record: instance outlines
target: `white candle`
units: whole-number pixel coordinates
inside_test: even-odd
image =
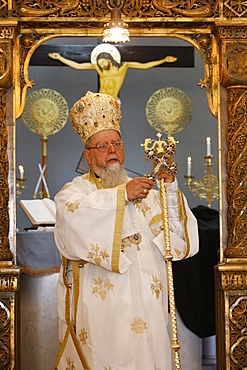
[[[24,177],[24,167],[21,165],[19,165],[20,177],[20,179],[23,179]]]
[[[191,176],[192,172],[191,170],[192,168],[192,158],[189,156],[187,159],[187,176]]]
[[[206,139],[206,156],[211,156],[211,139],[212,138],[208,137]]]

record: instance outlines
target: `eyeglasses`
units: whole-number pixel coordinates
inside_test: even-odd
[[[96,146],[94,146],[86,148],[87,150],[92,149],[96,149],[100,151],[101,152],[107,152],[111,146],[116,150],[119,150],[123,148],[125,143],[122,141],[114,141],[116,142],[109,143],[105,142],[101,143]]]

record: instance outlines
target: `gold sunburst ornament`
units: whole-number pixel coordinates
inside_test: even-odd
[[[42,88],[33,92],[27,97],[22,119],[27,128],[32,132],[41,136],[42,148],[42,167],[45,178],[46,176],[46,171],[45,171],[47,160],[47,146],[48,136],[57,133],[63,128],[67,121],[69,113],[68,105],[64,97],[58,92],[54,90],[46,88]],[[48,196],[47,191],[43,186],[42,189],[42,197]]]
[[[184,129],[191,121],[193,108],[192,107],[192,103],[189,97],[181,90],[176,88],[171,87],[167,87],[158,90],[153,93],[150,97],[147,103],[146,108],[146,116],[149,123],[153,128],[159,132],[165,133],[171,135],[180,131]]]
[[[67,122],[68,114],[69,112],[68,105],[65,99],[61,94],[54,90],[46,88],[42,88],[44,89],[37,90],[28,95],[26,102],[25,108],[22,117],[25,124],[29,130],[44,137],[54,134],[61,130]]]

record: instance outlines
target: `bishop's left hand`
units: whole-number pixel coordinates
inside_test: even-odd
[[[171,183],[175,181],[175,176],[174,174],[170,175],[166,173],[168,172],[161,172],[157,174],[157,177],[159,181],[162,179],[164,179],[164,182],[169,183]]]

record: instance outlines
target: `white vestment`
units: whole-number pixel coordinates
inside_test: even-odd
[[[65,185],[55,197],[57,216],[55,230],[55,240],[61,255],[68,260],[82,260],[86,262],[79,265],[79,289],[72,277],[70,261],[65,275],[61,269],[58,285],[59,336],[62,343],[67,328],[65,312],[66,289],[64,283],[65,276],[72,285],[70,297],[71,309],[70,318],[74,325],[78,342],[91,370],[170,370],[172,366],[172,354],[168,332],[168,305],[166,263],[164,259],[165,252],[164,235],[162,228],[162,214],[159,190],[151,190],[146,199],[138,202],[127,202],[125,185],[103,190],[92,174],[87,174],[76,178],[70,183]],[[197,221],[188,207],[186,200],[178,188],[177,180],[174,182],[165,184],[168,204],[171,248],[174,260],[193,256],[198,250]],[[71,337],[65,351],[65,344],[60,354],[60,363],[57,369],[66,369],[73,364],[75,370],[79,370],[85,367],[78,363],[77,353],[70,348],[76,347]],[[73,307],[77,301],[76,312]]]

